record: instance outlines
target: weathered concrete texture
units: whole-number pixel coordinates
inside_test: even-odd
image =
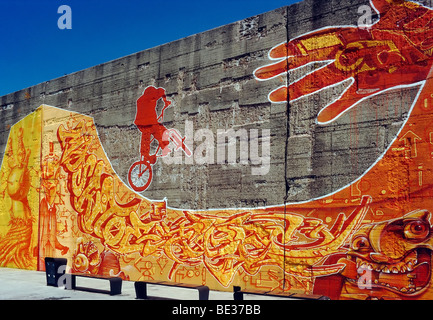
[[[114,169],[126,184],[129,167],[139,158],[141,134],[133,123],[136,111],[136,101],[148,85],[164,87],[173,105],[167,112],[164,121],[167,128],[177,128],[182,134],[186,134],[185,121],[192,124],[195,132],[200,129],[210,129],[216,137],[217,130],[240,129],[271,129],[271,163],[269,173],[262,176],[252,175],[250,165],[188,163],[185,158],[181,159],[182,165],[159,161],[154,167],[154,176],[151,186],[142,194],[153,199],[168,198],[168,206],[195,209],[230,207],[250,207],[280,204],[285,201],[296,202],[328,194],[348,184],[368,169],[387,148],[400,128],[415,97],[417,88],[392,91],[365,101],[345,114],[335,122],[326,126],[318,126],[315,121],[318,111],[334,96],[340,94],[344,84],[289,104],[270,104],[267,93],[289,81],[293,81],[319,65],[312,65],[272,80],[260,82],[254,79],[253,72],[256,68],[269,64],[268,53],[271,48],[280,43],[319,28],[341,25],[356,25],[359,16],[358,8],[369,1],[319,1],[307,0],[297,4],[279,9],[140,52],[19,91],[0,98],[0,157],[2,158],[10,126],[42,104],[55,106],[94,117],[101,140]],[[194,150],[202,141],[193,141]]]

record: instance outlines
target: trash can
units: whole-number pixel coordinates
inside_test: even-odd
[[[63,258],[54,258],[46,257],[45,260],[46,278],[47,282],[47,286],[51,286],[58,287],[58,282],[60,277],[65,274],[67,262],[67,259]]]

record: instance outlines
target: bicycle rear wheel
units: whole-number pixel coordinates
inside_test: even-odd
[[[149,161],[138,161],[133,164],[129,169],[128,180],[130,185],[135,191],[140,192],[145,191],[151,183],[152,179],[152,167]]]

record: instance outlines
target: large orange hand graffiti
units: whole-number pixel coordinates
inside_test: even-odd
[[[380,15],[380,20],[371,26],[365,28],[349,27],[338,27],[328,28],[309,33],[275,47],[269,52],[269,58],[278,61],[254,71],[255,77],[259,80],[268,80],[287,73],[289,70],[293,70],[315,62],[329,62],[324,66],[296,81],[272,91],[269,96],[269,100],[274,103],[293,101],[302,97],[336,85],[350,79],[350,83],[339,97],[324,107],[317,116],[317,123],[326,124],[333,121],[362,100],[368,97],[399,86],[411,86],[425,80],[433,63],[433,10],[412,2],[401,0],[370,0],[371,5],[375,8]]]

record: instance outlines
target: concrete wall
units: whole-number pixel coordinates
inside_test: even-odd
[[[1,130],[0,151],[4,152],[7,134],[10,126],[42,104],[50,105],[92,116],[95,120],[101,140],[114,168],[121,178],[126,182],[129,167],[139,155],[140,133],[133,123],[136,111],[135,103],[148,85],[165,88],[175,107],[169,109],[163,123],[184,133],[186,120],[192,121],[194,128],[210,128],[216,135],[217,129],[240,128],[271,129],[271,167],[267,176],[252,176],[250,166],[192,165],[187,166],[156,164],[157,175],[144,195],[156,199],[161,198],[161,194],[170,199],[170,205],[198,209],[282,204],[287,193],[287,201],[300,201],[325,195],[346,185],[363,173],[383,152],[395,136],[416,94],[416,89],[406,89],[380,96],[347,113],[337,121],[325,127],[315,124],[315,116],[325,101],[341,91],[341,86],[288,105],[270,103],[266,97],[272,89],[286,81],[285,76],[268,82],[258,82],[253,75],[254,69],[269,63],[268,54],[270,48],[286,40],[325,26],[340,25],[356,25],[359,18],[358,8],[369,1],[305,1],[288,7],[282,8],[109,62],[56,79],[1,97]],[[289,76],[291,81],[303,73],[297,72]],[[374,106],[381,104],[379,112]]]
[[[152,85],[165,88],[175,107],[168,111],[164,121],[167,127],[176,127],[184,134],[185,120],[192,121],[195,128],[208,128],[214,131],[234,127],[251,127],[258,123],[264,128],[273,128],[273,163],[270,174],[264,179],[250,176],[248,167],[242,168],[234,166],[165,166],[160,161],[155,172],[161,172],[144,194],[151,198],[169,197],[173,206],[184,206],[196,209],[217,207],[280,203],[284,197],[284,150],[279,147],[285,144],[285,106],[272,107],[266,96],[270,86],[264,86],[255,80],[252,71],[267,61],[267,51],[277,43],[286,40],[286,24],[287,8],[281,8],[274,11],[138,53],[35,86],[1,98],[2,109],[13,103],[13,109],[2,111],[2,137],[7,137],[8,127],[43,103],[92,116],[95,120],[102,143],[116,171],[126,181],[130,165],[139,158],[140,132],[133,123],[136,111],[136,101],[147,86]],[[0,150],[4,150],[5,142],[4,138]]]

